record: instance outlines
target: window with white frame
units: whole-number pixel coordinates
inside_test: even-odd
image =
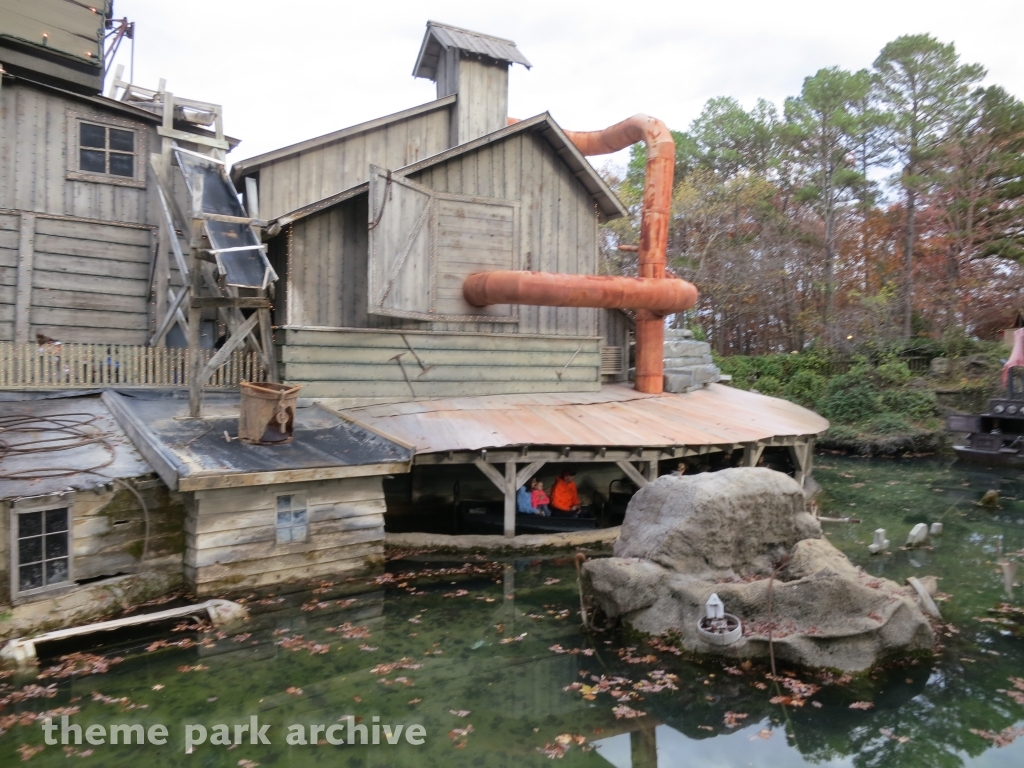
[[[12,592],[16,595],[39,592],[72,584],[71,561],[71,532],[69,507],[49,509],[14,510],[12,517]]]
[[[68,158],[67,177],[71,179],[132,186],[145,186],[145,131],[141,125],[120,119],[80,115],[76,113],[70,113],[68,119]]]
[[[276,535],[278,544],[308,541],[308,520],[305,494],[288,494],[276,496]]]

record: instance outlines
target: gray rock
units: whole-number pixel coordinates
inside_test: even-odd
[[[663,346],[663,353],[665,357],[681,357],[710,355],[710,346],[707,342],[679,339],[667,339]]]
[[[677,393],[684,393],[698,389],[709,383],[721,380],[720,370],[715,365],[702,365],[683,368],[665,368],[664,373],[664,382],[663,387],[666,392]]]
[[[646,559],[680,572],[715,578],[768,572],[773,561],[788,553],[799,540],[821,537],[821,524],[807,512],[803,488],[788,475],[765,468],[733,468],[717,472],[683,476],[665,475],[638,491],[630,502],[619,539],[614,548],[615,557]]]
[[[664,357],[663,362],[665,369],[684,368],[713,364],[713,358],[709,355],[694,355],[683,357]]]
[[[689,339],[693,338],[693,332],[688,329],[667,329],[665,332],[665,340],[674,339]]]
[[[589,600],[608,617],[622,620],[641,631],[653,634],[678,633],[686,649],[736,658],[768,658],[770,629],[777,662],[863,672],[890,655],[932,649],[935,636],[913,589],[864,573],[821,536],[820,523],[807,513],[803,489],[788,476],[762,468],[742,468],[690,476],[664,476],[639,491],[630,503],[613,557],[584,562],[583,583]],[[741,618],[743,637],[727,647],[708,645],[697,632],[697,623],[712,592],[720,595],[726,611]],[[771,568],[783,561],[773,578]],[[769,592],[773,611],[768,615]]]

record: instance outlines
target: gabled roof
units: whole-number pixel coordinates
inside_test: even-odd
[[[513,41],[488,35],[433,21],[427,21],[426,32],[413,71],[413,76],[435,80],[438,61],[443,51],[452,48],[469,53],[484,56],[499,62],[518,63],[529,69],[532,65],[518,49]]]
[[[398,175],[409,176],[446,161],[523,132],[531,131],[543,137],[593,197],[599,207],[601,222],[625,216],[628,213],[615,194],[588,161],[583,157],[550,115],[546,112],[534,117],[524,120],[399,169],[393,169]],[[364,182],[343,191],[280,216],[275,221],[282,227],[368,191],[368,182]]]
[[[234,163],[230,174],[233,181],[237,183],[240,178],[251,173],[266,164],[323,146],[365,132],[377,129],[386,125],[450,106],[456,102],[456,95],[451,95],[395,113],[341,129],[321,136],[290,145]]]

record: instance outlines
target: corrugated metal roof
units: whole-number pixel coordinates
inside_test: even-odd
[[[787,401],[715,384],[688,394],[647,395],[623,385],[604,386],[599,392],[558,394],[510,395],[441,399],[351,408],[344,411],[369,427],[416,447],[417,454],[526,445],[569,446],[613,446],[650,447],[731,445],[784,436],[816,435],[828,428],[828,421],[814,412]]]
[[[513,41],[484,34],[428,20],[425,34],[412,76],[435,79],[438,60],[442,50],[453,48],[470,53],[486,56],[494,60],[521,64],[530,69],[532,65],[518,49]]]

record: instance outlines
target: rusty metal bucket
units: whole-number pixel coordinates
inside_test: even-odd
[[[255,383],[242,381],[239,424],[239,437],[244,443],[264,445],[271,445],[289,443],[293,438],[297,397],[302,385],[291,385],[263,382]]]

